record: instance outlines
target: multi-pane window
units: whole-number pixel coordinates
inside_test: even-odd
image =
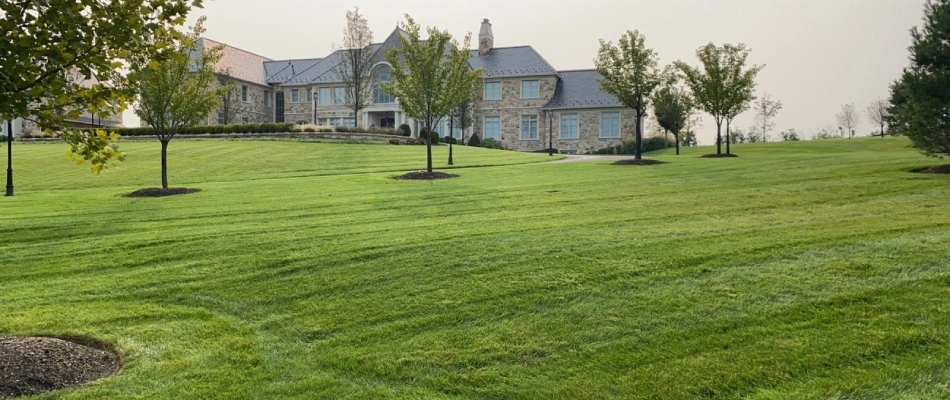
[[[523,80],[522,83],[522,99],[532,99],[539,98],[539,81],[535,80]]]
[[[246,85],[242,85],[242,100],[243,102],[247,102],[248,100],[248,86]]]
[[[486,82],[484,92],[484,99],[489,101],[494,100],[501,100],[501,82]]]
[[[332,97],[331,93],[332,89],[327,87],[319,87],[318,101],[318,105],[325,106],[332,105]]]
[[[485,139],[491,138],[497,140],[501,140],[501,118],[498,116],[489,116],[484,118],[484,130],[483,135]]]
[[[603,138],[620,138],[620,133],[619,112],[605,112],[601,114],[601,132],[600,136]]]
[[[561,114],[561,120],[560,139],[578,139],[578,114]]]
[[[347,104],[346,93],[345,87],[334,87],[334,103],[338,105],[343,105]]]
[[[391,69],[388,65],[384,65],[377,68],[373,73],[372,79],[373,87],[373,100],[374,104],[384,104],[395,103],[395,98],[385,91],[382,84],[392,81],[390,75]]]
[[[538,140],[538,119],[537,115],[525,115],[521,117],[521,140]]]
[[[269,91],[265,91],[263,94],[263,105],[265,106],[269,106],[270,104],[270,93]]]
[[[291,103],[298,103],[299,101],[299,89],[292,89],[291,92]]]
[[[306,94],[307,92],[307,102],[312,102],[313,98],[313,90],[312,88],[308,88]]]

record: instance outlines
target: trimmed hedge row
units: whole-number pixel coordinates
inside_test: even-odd
[[[179,133],[188,135],[211,134],[250,133],[278,133],[293,132],[296,124],[290,123],[265,123],[263,124],[244,124],[222,125],[202,125],[182,129]],[[121,136],[147,136],[154,135],[154,130],[150,127],[141,127],[137,128],[80,128],[79,131],[94,131],[98,129],[103,129],[115,131]]]
[[[672,139],[669,140],[662,136],[653,136],[655,137],[644,138],[641,144],[643,153],[664,149],[670,147],[675,147],[675,141]],[[625,141],[622,145],[609,147],[595,151],[591,154],[611,154],[630,155],[635,154],[636,147],[635,145],[635,141]]]

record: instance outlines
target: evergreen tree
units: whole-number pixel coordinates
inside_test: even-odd
[[[906,134],[912,141],[915,147],[925,154],[936,156],[950,155],[950,48],[945,44],[950,42],[950,0],[931,0],[925,6],[924,26],[911,29],[912,43],[910,50],[911,66],[907,68],[899,81],[892,85],[888,123],[892,131]]]

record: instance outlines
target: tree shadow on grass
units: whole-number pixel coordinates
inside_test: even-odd
[[[190,188],[169,188],[165,189],[161,188],[146,188],[144,189],[137,190],[129,194],[125,195],[125,197],[141,198],[142,197],[162,197],[195,193],[200,192],[202,189]]]

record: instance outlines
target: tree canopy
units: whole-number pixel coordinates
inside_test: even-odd
[[[399,36],[399,45],[386,53],[386,60],[393,67],[391,73],[392,81],[383,84],[383,89],[398,99],[400,106],[407,115],[420,121],[427,132],[431,132],[433,124],[441,118],[449,115],[457,106],[470,97],[471,89],[481,80],[482,70],[471,70],[469,62],[471,56],[468,46],[471,40],[471,33],[463,39],[464,46],[452,38],[451,34],[434,27],[426,28],[428,39],[421,38],[422,28],[407,14],[406,21],[401,25],[406,34]],[[432,173],[431,135],[426,135],[427,149],[427,172]]]
[[[373,34],[366,19],[357,9],[346,12],[346,25],[343,32],[343,39],[339,49],[340,55],[340,61],[334,68],[346,87],[346,103],[354,112],[354,116],[359,126],[359,111],[370,104],[372,84],[371,69],[374,63],[375,54],[370,47],[373,38]]]
[[[671,72],[667,72],[668,77],[660,88],[656,91],[653,101],[654,114],[660,127],[666,131],[673,133],[676,141],[676,151],[679,155],[680,134],[685,127],[689,118],[693,111],[693,101],[690,95],[687,91],[677,87],[677,75]]]
[[[4,119],[23,118],[37,122],[42,126],[56,126],[66,117],[76,117],[84,110],[99,116],[113,115],[124,110],[132,94],[123,88],[121,70],[134,62],[148,59],[168,43],[155,40],[174,26],[182,24],[191,7],[201,5],[202,0],[45,0],[41,1],[0,1],[0,30],[5,38],[0,43],[0,114]]]
[[[912,43],[910,50],[911,65],[904,72],[901,78],[891,86],[890,106],[887,120],[892,131],[906,134],[912,141],[914,146],[923,153],[934,156],[950,155],[950,49],[947,45],[950,41],[950,0],[931,0],[925,6],[924,26],[911,29]]]
[[[601,76],[599,83],[601,89],[611,94],[622,104],[636,111],[635,136],[635,159],[639,160],[642,156],[642,121],[648,108],[650,99],[654,91],[661,84],[661,77],[658,68],[658,56],[655,50],[645,47],[645,37],[637,31],[628,31],[620,37],[617,46],[610,42],[600,39],[600,48],[594,61],[597,70]]]
[[[754,99],[755,78],[764,66],[754,65],[745,69],[750,50],[743,44],[736,45],[726,44],[720,46],[710,43],[697,50],[696,54],[702,67],[695,67],[679,60],[675,64],[683,74],[685,81],[690,88],[698,108],[710,114],[715,120],[717,127],[717,154],[721,154],[722,134],[722,123],[733,118],[748,108],[748,103]]]

